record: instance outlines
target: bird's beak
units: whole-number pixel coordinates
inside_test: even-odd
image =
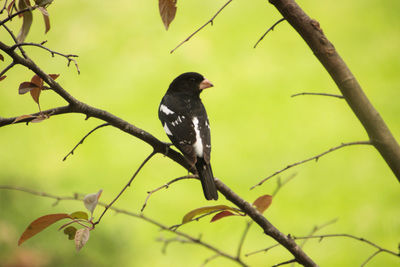
[[[213,85],[208,79],[204,79],[200,84],[200,90],[203,90],[207,88],[213,87]]]

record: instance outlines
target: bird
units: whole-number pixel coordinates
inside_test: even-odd
[[[158,115],[166,134],[172,142],[173,145],[180,150],[189,164],[196,169],[202,185],[204,195],[207,200],[218,200],[218,194],[210,162],[211,144],[210,125],[206,110],[200,98],[200,94],[207,88],[213,87],[212,83],[202,75],[196,72],[186,72],[175,78],[169,86],[159,105]]]

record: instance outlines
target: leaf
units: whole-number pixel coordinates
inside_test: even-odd
[[[74,212],[70,214],[70,217],[74,219],[81,219],[88,220],[88,214],[86,212],[80,211],[76,211],[78,212]]]
[[[173,20],[175,16],[177,8],[176,6],[177,0],[159,0],[159,9],[160,15],[166,29],[167,31],[168,29],[170,24]]]
[[[35,0],[35,4],[36,4],[41,7],[45,7],[49,5],[54,1],[52,0]]]
[[[35,118],[35,116],[29,115],[22,115],[18,117],[12,122],[15,123],[22,120],[29,118]]]
[[[94,210],[96,207],[97,206],[99,197],[100,197],[103,190],[101,189],[96,193],[89,194],[85,196],[83,201],[86,208],[93,214]]]
[[[88,228],[81,228],[76,231],[75,238],[75,244],[77,251],[81,251],[79,250],[86,244],[89,239],[89,237],[90,233]]]
[[[24,82],[20,84],[19,89],[19,94],[24,94],[38,87],[37,85],[31,82]]]
[[[69,214],[61,213],[59,214],[51,214],[40,217],[32,222],[26,229],[21,236],[18,242],[18,245],[20,245],[27,240],[40,232],[52,224],[62,219],[70,218]]]
[[[230,210],[236,212],[237,212],[237,210],[231,207],[224,205],[217,205],[215,206],[208,206],[195,209],[189,212],[183,217],[182,222],[182,223],[186,223],[192,220],[195,216],[220,210]]]
[[[0,77],[0,81],[4,80],[4,79],[8,76],[4,75]]]
[[[42,89],[38,87],[33,88],[31,91],[30,89],[30,93],[34,101],[38,104],[39,104],[39,99],[41,92]]]
[[[38,8],[41,12],[43,16],[45,24],[45,33],[47,33],[50,29],[50,23],[49,14],[45,7],[39,6]]]
[[[213,217],[210,222],[213,222],[228,216],[236,215],[238,214],[235,214],[229,211],[223,211],[221,212],[220,212],[213,216]]]
[[[44,120],[48,119],[51,117],[47,114],[42,113],[38,116],[36,116],[33,120],[29,121],[33,123],[38,123],[43,121]]]
[[[15,1],[16,0],[12,0],[8,6],[7,8],[8,14],[8,15],[12,15],[10,13],[12,8],[14,7]]]
[[[0,60],[3,61],[4,61],[4,58],[2,54],[0,54]]]
[[[31,80],[31,83],[35,84],[38,87],[42,88],[43,86],[43,79],[38,76],[39,75],[34,75]]]
[[[32,12],[31,11],[27,11],[23,13],[22,12],[23,21],[22,26],[18,35],[17,38],[18,43],[22,43],[25,39],[29,31],[32,24],[33,18]],[[19,0],[18,5],[19,10],[22,10],[27,8],[28,6],[25,0]]]
[[[55,80],[61,75],[59,74],[49,74],[50,77],[54,80]]]
[[[270,195],[263,195],[258,198],[253,202],[253,206],[255,206],[260,213],[263,213],[271,204],[272,200],[272,196]]]
[[[70,240],[74,240],[75,239],[75,235],[77,230],[74,226],[70,226],[66,228],[65,228],[63,232],[64,232],[64,234],[68,235],[68,239]]]

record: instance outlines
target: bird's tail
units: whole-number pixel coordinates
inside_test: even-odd
[[[214,181],[214,177],[212,172],[211,165],[206,163],[203,158],[197,157],[196,167],[202,186],[205,198],[208,200],[216,200],[218,199],[218,195],[216,186]]]

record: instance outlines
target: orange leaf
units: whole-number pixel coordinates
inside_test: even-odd
[[[254,201],[253,204],[261,214],[262,213],[271,205],[272,200],[272,196],[270,195],[264,195],[262,196],[261,196]]]
[[[20,84],[19,89],[19,94],[24,94],[34,89],[34,88],[38,88],[37,85],[31,82],[24,82]]]
[[[35,116],[29,115],[23,115],[18,117],[12,122],[15,123],[22,120],[29,118],[35,118]]]
[[[0,81],[4,80],[7,76],[5,75],[0,77]]]
[[[31,80],[31,83],[35,84],[38,87],[42,88],[43,86],[43,81],[39,76],[35,75],[34,75]]]
[[[218,205],[214,206],[208,206],[195,209],[187,213],[183,218],[182,223],[186,223],[192,220],[195,216],[208,213],[215,211],[222,210],[230,210],[236,212],[237,212],[237,210],[231,207],[224,205]]]
[[[49,74],[50,77],[54,80],[55,80],[61,75],[59,74]]]
[[[231,213],[233,212],[227,211],[223,211],[221,212],[220,212],[213,216],[213,217],[210,222],[213,222],[225,217],[234,215],[238,215],[236,214]]]
[[[161,17],[162,20],[166,29],[167,31],[168,29],[170,24],[173,20],[175,16],[177,8],[176,6],[177,0],[159,0],[159,10]]]
[[[69,218],[71,217],[69,215],[64,213],[59,213],[61,214],[51,214],[43,216],[37,219],[30,224],[21,236],[18,242],[18,245],[20,245],[24,242],[30,238],[43,230],[52,224],[62,219]]]

